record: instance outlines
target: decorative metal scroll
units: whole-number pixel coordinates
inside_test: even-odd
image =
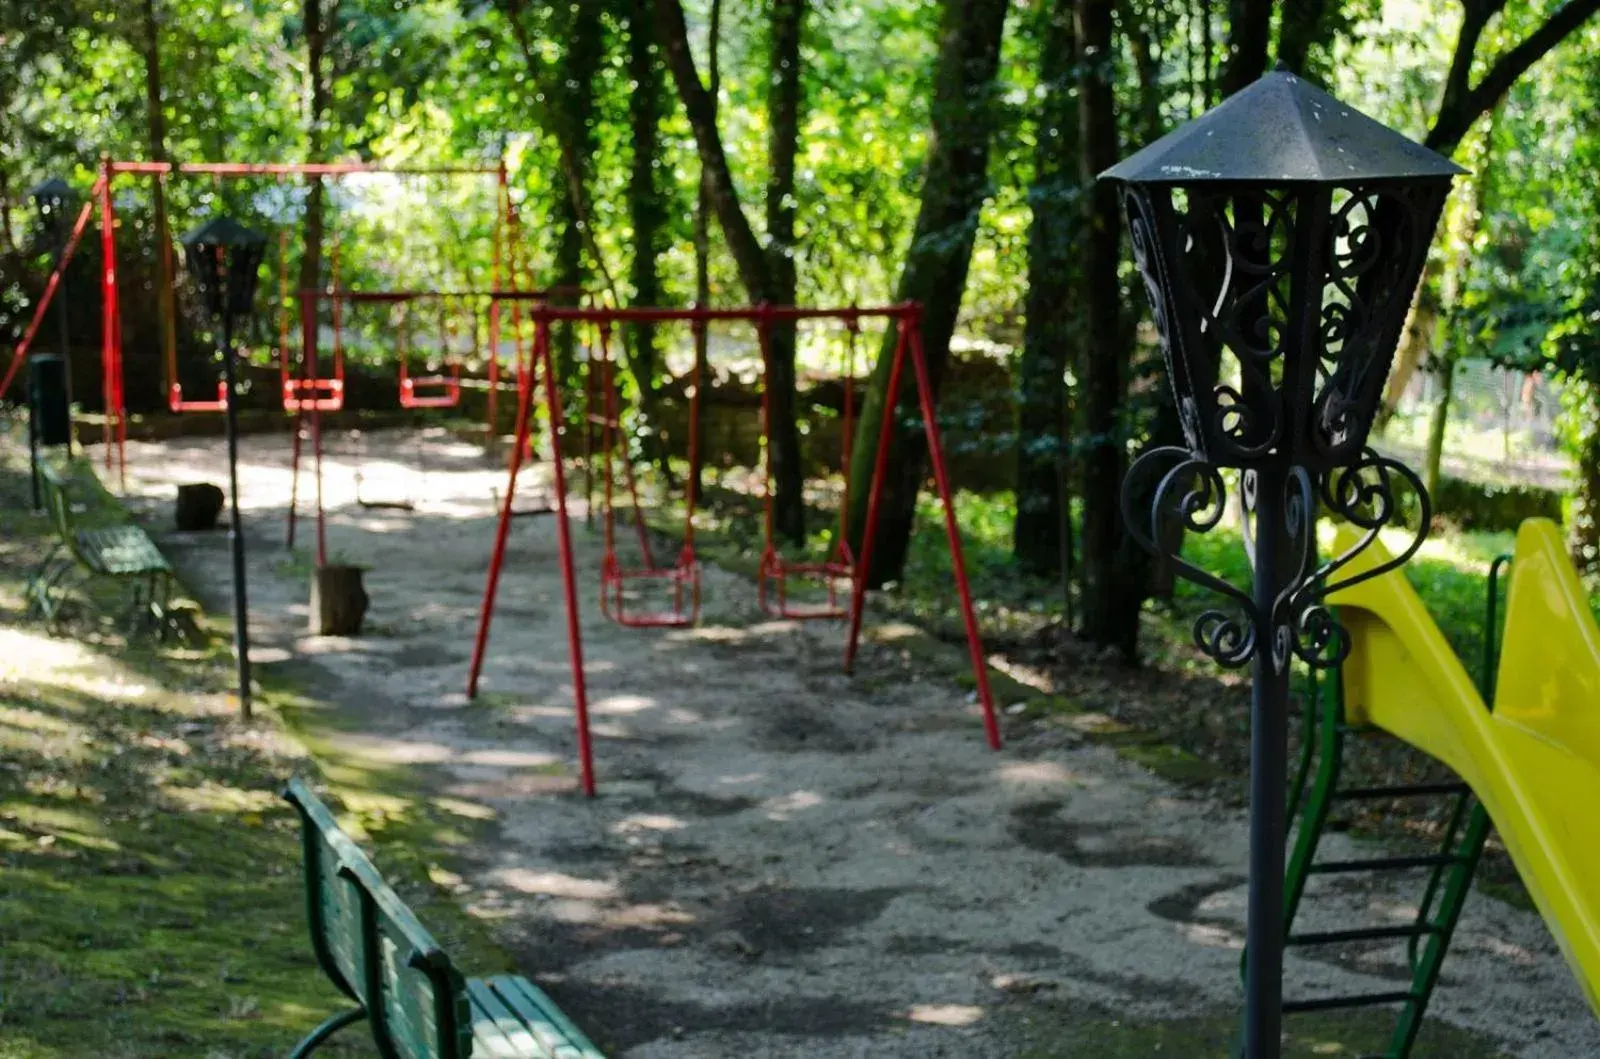
[[[1293,185],[1275,188],[1199,183],[1188,186],[1129,184],[1122,189],[1134,260],[1145,287],[1189,448],[1221,467],[1254,467],[1282,458],[1318,471],[1361,458],[1381,390],[1448,186],[1424,183],[1378,183],[1347,186]]]
[[[1353,463],[1314,474],[1299,466],[1288,469],[1283,500],[1284,523],[1280,537],[1282,584],[1268,609],[1258,607],[1253,592],[1197,566],[1158,542],[1182,538],[1164,531],[1163,520],[1177,520],[1187,532],[1203,534],[1219,526],[1228,507],[1228,489],[1221,467],[1186,449],[1165,446],[1145,453],[1129,469],[1122,491],[1123,517],[1130,533],[1146,550],[1165,558],[1182,577],[1223,597],[1222,603],[1201,613],[1192,627],[1196,647],[1224,667],[1239,668],[1253,661],[1264,643],[1269,645],[1272,668],[1281,672],[1291,656],[1318,670],[1336,667],[1347,657],[1352,643],[1325,601],[1333,594],[1402,566],[1415,554],[1427,536],[1432,509],[1421,479],[1402,464],[1366,448]],[[1363,534],[1351,549],[1317,564],[1316,515],[1319,509],[1356,527]],[[1412,534],[1406,546],[1386,562],[1341,578],[1340,572],[1377,541],[1381,529],[1403,526]],[[1256,526],[1260,479],[1252,470],[1240,472],[1240,506],[1247,547],[1253,553],[1257,533],[1278,530]]]

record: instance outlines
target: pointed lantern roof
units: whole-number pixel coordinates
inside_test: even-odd
[[[63,201],[69,201],[74,197],[75,193],[73,189],[66,181],[59,177],[51,177],[29,188],[26,193],[28,197],[35,200],[48,199]]]
[[[1373,180],[1444,179],[1466,172],[1450,160],[1365,115],[1292,73],[1279,70],[1270,72],[1203,115],[1178,128],[1102,173],[1101,178],[1148,184],[1195,184],[1216,182],[1350,184]]]
[[[246,227],[228,216],[218,216],[209,220],[185,234],[179,241],[186,247],[200,245],[235,247],[254,246],[264,244],[266,240],[265,236]]]

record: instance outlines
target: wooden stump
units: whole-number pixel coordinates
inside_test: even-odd
[[[364,567],[349,565],[326,565],[313,570],[311,585],[309,632],[314,635],[359,635],[369,600],[363,584]]]
[[[180,531],[208,531],[216,528],[225,497],[222,488],[210,483],[192,483],[178,485],[175,512],[176,528]]]

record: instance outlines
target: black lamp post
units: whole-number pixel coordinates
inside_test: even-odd
[[[1129,530],[1149,551],[1161,552],[1163,520],[1177,519],[1194,532],[1218,526],[1228,506],[1224,469],[1236,472],[1243,526],[1254,564],[1249,592],[1173,555],[1166,556],[1183,576],[1222,594],[1229,602],[1197,619],[1196,646],[1225,667],[1252,665],[1251,819],[1244,1053],[1247,1059],[1278,1059],[1281,1039],[1289,667],[1295,657],[1315,669],[1339,665],[1350,641],[1324,602],[1331,593],[1408,560],[1426,535],[1430,505],[1415,474],[1366,446],[1402,326],[1457,166],[1341,103],[1298,77],[1281,71],[1269,75],[1101,175],[1120,182],[1134,258],[1148,295],[1187,446],[1148,451],[1135,462],[1123,484],[1123,512]],[[1387,524],[1420,518],[1410,546],[1382,568],[1340,582],[1335,574]],[[1366,531],[1353,551],[1317,566],[1315,525],[1319,506]],[[1395,488],[1404,483],[1416,496],[1410,505]]]
[[[26,194],[36,207],[40,241],[51,249],[54,268],[59,268],[71,230],[70,213],[76,202],[76,194],[66,180],[53,176],[29,189]],[[71,376],[68,348],[69,331],[66,280],[64,273],[58,282],[55,300],[60,338],[61,377],[66,389],[64,401],[67,411],[64,441],[71,457],[71,428],[70,424]],[[29,408],[30,465],[33,472],[33,498],[35,510],[40,507],[37,466],[40,437],[38,390],[34,377],[39,369],[39,360],[30,359]]]
[[[189,269],[199,286],[214,324],[218,351],[223,361],[227,401],[225,410],[230,484],[230,541],[233,570],[235,635],[241,712],[247,719],[251,713],[245,558],[240,511],[237,466],[237,379],[233,337],[235,325],[251,312],[266,238],[227,217],[216,217],[182,237]]]

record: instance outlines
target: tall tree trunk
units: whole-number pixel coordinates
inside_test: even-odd
[[[1227,54],[1220,81],[1220,92],[1224,100],[1260,78],[1267,68],[1273,0],[1228,0],[1229,32]]]
[[[1440,384],[1440,391],[1437,402],[1432,412],[1427,440],[1425,460],[1425,486],[1430,496],[1436,494],[1440,485],[1442,456],[1454,390],[1457,363],[1455,355],[1449,355],[1436,359],[1435,372]]]
[[[1082,233],[1078,157],[1078,122],[1074,96],[1073,0],[1050,0],[1041,7],[1039,70],[1040,90],[1034,180],[1029,196],[1032,215],[1028,238],[1028,268],[1023,347],[1017,370],[1016,512],[1013,528],[1013,554],[1022,568],[1039,575],[1059,574],[1065,561],[1064,483],[1070,477],[1062,472],[1067,459],[1067,368],[1078,361],[1074,315],[1079,304],[1076,253]]]
[[[1118,148],[1115,94],[1114,0],[1078,0],[1076,12],[1079,53],[1080,177],[1086,188],[1088,237],[1083,258],[1085,278],[1085,364],[1080,399],[1084,440],[1083,498],[1082,633],[1089,641],[1118,648],[1126,657],[1136,657],[1140,608],[1145,585],[1132,576],[1120,514],[1120,494],[1127,461],[1122,416],[1132,349],[1120,312],[1122,293],[1118,277],[1121,219],[1115,187],[1095,177],[1117,160]]]
[[[329,28],[325,20],[332,12],[324,13],[323,0],[303,0],[302,16],[307,52],[308,105],[307,110],[307,161],[324,162],[328,147],[327,116],[331,100],[325,57]],[[320,177],[311,177],[306,200],[299,281],[299,290],[313,290],[322,287],[321,270],[322,246],[324,234],[324,184]],[[313,348],[314,334],[303,334],[302,350]],[[313,327],[317,325],[313,318],[303,326]]]
[[[159,178],[151,182],[153,197],[153,214],[157,251],[158,337],[165,364],[176,364],[176,307],[172,239],[165,195],[165,182]],[[159,41],[159,24],[154,0],[142,0],[144,34],[145,94],[149,161],[162,162],[167,160],[165,145],[165,122]],[[63,356],[69,356],[68,350],[62,350]],[[169,385],[178,380],[167,379]],[[58,305],[57,312],[66,311]]]
[[[554,262],[554,284],[569,289],[584,288],[587,278],[584,257],[589,219],[586,212],[594,148],[593,118],[596,77],[603,59],[604,47],[602,16],[605,4],[582,1],[571,6],[571,23],[565,26],[566,46],[559,88],[553,101],[572,159],[572,170],[568,175],[569,181],[576,180],[579,188],[555,199],[552,212],[557,234]],[[556,369],[563,384],[563,392],[575,392],[568,384],[576,375],[576,329],[571,325],[554,328],[553,339]],[[573,304],[578,299],[566,295],[553,301],[559,304]]]
[[[1008,0],[944,0],[931,113],[931,146],[925,163],[920,211],[897,289],[897,300],[919,302],[923,307],[920,333],[935,399],[941,382],[964,290],[982,207],[989,193],[988,162],[995,83]],[[865,576],[873,587],[900,576],[908,549],[919,488],[926,474],[926,447],[920,424],[900,422],[893,431],[873,564]],[[892,331],[885,338],[865,395],[852,460],[851,541],[859,543],[865,526],[868,495],[882,419],[915,393],[911,371],[906,371],[901,394],[886,394],[894,342]]]
[[[630,277],[633,305],[654,306],[662,303],[662,292],[658,261],[662,249],[666,211],[665,197],[656,171],[661,167],[659,135],[663,87],[656,58],[653,16],[650,0],[629,0],[629,75],[633,86],[629,96],[629,115],[633,141],[628,195],[630,219],[633,232]],[[655,325],[644,323],[634,327],[630,366],[652,441],[653,454],[666,470],[667,447],[659,432],[657,411],[658,337]]]
[[[796,297],[795,231],[797,214],[795,169],[802,101],[800,74],[800,46],[806,7],[805,0],[773,0],[770,31],[771,43],[767,105],[769,130],[766,211],[769,300],[776,305],[793,305]],[[777,532],[798,544],[805,541],[803,478],[797,421],[796,328],[793,321],[776,323],[771,330],[767,379],[772,472],[776,487],[774,515]]]
[[[792,302],[794,294],[792,190],[799,115],[799,39],[805,11],[803,0],[783,0],[773,10],[771,70],[775,75],[769,91],[770,122],[769,161],[775,175],[769,179],[767,200],[770,247],[762,247],[735,188],[717,123],[716,103],[701,81],[691,52],[681,0],[655,0],[659,35],[672,76],[694,134],[707,192],[750,302]],[[777,486],[774,504],[778,532],[803,538],[803,502],[798,437],[793,418],[793,345],[783,346],[783,331],[773,329],[772,358],[779,373],[769,380],[774,399],[772,463]],[[774,184],[790,188],[789,198],[774,195]],[[792,102],[792,114],[779,113]],[[785,376],[779,361],[790,364]]]
[[[700,165],[693,233],[695,260],[695,305],[704,308],[711,304],[710,277],[710,217],[712,210],[711,193],[705,166]],[[720,66],[719,55],[722,0],[711,0],[709,15],[707,55],[708,80],[707,89],[714,122],[720,93]],[[703,327],[695,329],[695,366],[693,384],[696,388],[696,399],[703,402],[710,379],[707,368],[708,348],[708,331]],[[701,428],[698,420],[691,420],[690,429],[693,433],[689,471],[691,487],[695,496],[703,495]]]
[[[1294,0],[1284,5],[1277,52],[1278,61],[1288,70],[1298,75],[1305,76],[1312,48],[1326,45],[1328,32],[1328,0]]]

